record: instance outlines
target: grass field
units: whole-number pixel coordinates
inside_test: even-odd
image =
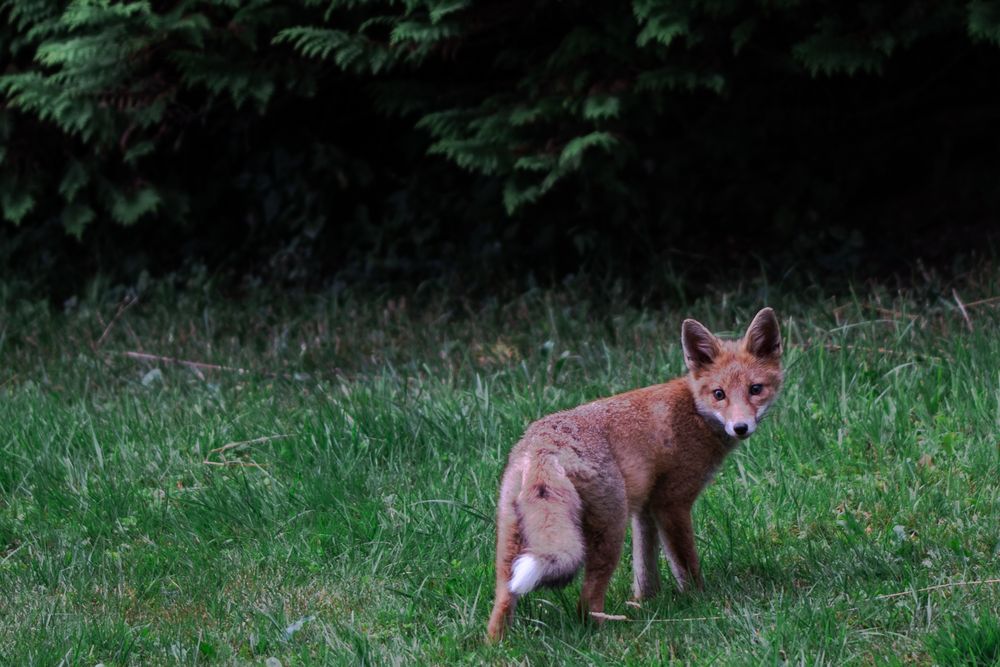
[[[970,330],[947,284],[932,281],[906,293],[866,285],[836,296],[793,286],[750,285],[671,309],[633,307],[585,292],[533,292],[495,303],[425,302],[330,295],[227,301],[197,289],[146,288],[136,303],[115,316],[121,293],[96,286],[63,308],[0,296],[0,665],[266,664],[473,664],[828,663],[998,664],[1000,650],[1000,302],[969,305]],[[631,608],[628,550],[608,592],[607,612],[628,617],[596,628],[581,624],[574,614],[578,586],[526,596],[509,639],[495,647],[482,642],[492,597],[494,495],[507,452],[529,422],[551,411],[674,376],[682,370],[678,335],[681,318],[694,315],[716,331],[739,332],[765,300],[777,308],[786,342],[787,385],[770,419],[730,459],[696,505],[695,517],[706,585],[704,593],[680,594],[669,584],[657,599]],[[1000,294],[1000,274],[983,270],[957,285],[965,303]],[[131,351],[225,366],[219,370],[127,355]]]

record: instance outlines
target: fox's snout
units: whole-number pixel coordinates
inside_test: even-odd
[[[713,409],[698,407],[701,414],[715,422],[729,437],[743,440],[747,439],[756,431],[760,418],[767,409],[766,405],[756,410],[753,405],[731,405]]]
[[[765,406],[762,410],[754,410],[754,406],[750,405],[744,406],[740,405],[736,405],[722,412],[722,419],[720,420],[728,436],[742,440],[749,438],[756,431],[758,424],[758,419],[766,408]]]
[[[729,435],[743,439],[748,438],[754,431],[757,425],[742,421],[740,422],[728,422],[726,425],[726,430]]]

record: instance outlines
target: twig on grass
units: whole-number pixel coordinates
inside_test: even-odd
[[[873,347],[861,345],[847,344],[826,343],[821,346],[828,352],[838,352],[844,350],[848,350],[862,352],[877,353],[886,355],[901,356],[908,359],[917,358],[917,360],[924,360],[941,361],[941,358],[936,356],[883,347]],[[807,350],[814,346],[810,343],[800,345],[791,345],[791,347]]]
[[[608,614],[601,612],[590,611],[589,614],[592,617],[601,620],[624,621],[630,620],[626,616],[622,615],[614,615]]]
[[[221,454],[232,449],[259,444],[279,439],[293,437],[289,434],[276,434],[278,435],[265,436],[243,441],[231,442],[225,445],[210,450],[208,454]]]
[[[982,305],[991,305],[996,303],[1000,303],[1000,295],[995,297],[986,298],[966,303],[965,304],[966,309]]]
[[[859,310],[863,311],[867,309],[875,310],[875,312],[888,317],[889,319],[873,320],[870,322],[893,323],[898,323],[899,320],[907,319],[911,321],[921,320],[922,316],[917,314],[907,313],[867,302],[858,304]],[[856,304],[848,303],[840,306],[836,306],[831,310],[836,324],[841,327],[843,319],[843,311]]]
[[[897,350],[881,347],[875,347],[875,348],[864,346],[848,344],[843,345],[830,343],[823,346],[827,351],[836,352],[845,349],[853,351],[873,352],[877,352],[881,354],[887,354],[904,355],[907,353],[901,350]]]
[[[284,438],[292,437],[290,434],[276,434],[278,435],[266,436],[244,441],[232,442],[217,448],[210,450],[203,462],[204,465],[219,467],[247,467],[256,468],[272,479],[274,479],[272,475],[265,469],[265,465],[252,460],[242,460],[226,459],[225,452],[240,448]],[[213,454],[218,456],[221,460],[210,460]]]
[[[979,585],[987,585],[1000,583],[1000,578],[993,579],[950,582],[921,588],[910,591],[904,591],[876,596],[876,599],[891,599],[917,593],[956,587]]]
[[[190,368],[234,372],[241,375],[250,373],[251,371],[242,368],[180,359],[147,353],[134,351],[124,351],[123,355],[130,358],[147,361],[155,361],[172,364],[181,365]]]
[[[129,358],[145,361],[152,361],[183,366],[193,371],[201,379],[205,379],[200,370],[231,372],[240,375],[248,375],[252,374],[263,377],[297,381],[302,381],[312,377],[308,374],[279,373],[270,371],[259,371],[243,368],[182,359],[137,351],[125,351],[120,353]]]
[[[623,615],[612,615],[599,612],[589,612],[590,616],[603,620],[634,622],[663,622],[667,623],[694,622],[714,620],[722,620],[729,617],[720,615],[716,616],[694,617],[668,618],[638,619],[633,619]],[[761,616],[762,612],[747,614],[750,616]]]
[[[950,588],[967,586],[1000,584],[1000,578],[951,582],[924,587],[910,591],[905,591],[887,594],[879,595],[871,599],[880,600],[888,600],[916,593],[927,592]],[[599,612],[590,612],[591,616],[604,620],[647,623],[658,622],[668,623],[693,622],[716,620],[723,620],[730,617],[721,615],[698,617],[667,618],[635,619],[622,615],[612,615]],[[763,616],[765,612],[758,612],[745,615],[753,617]],[[845,610],[850,612],[858,611],[861,607],[855,606]],[[640,606],[630,602],[634,606]]]
[[[126,311],[138,301],[138,296],[129,295],[118,307],[116,312],[105,328],[100,337],[93,343],[92,347],[95,351],[100,348],[110,333],[114,325]]]
[[[966,308],[959,296],[956,289],[952,288],[952,295],[964,319],[969,331],[972,332],[974,329],[973,325]]]
[[[0,565],[4,564],[24,547],[27,544],[23,542],[9,549],[0,560]]]
[[[225,467],[254,467],[263,470],[263,465],[254,461],[227,460],[223,461],[213,461],[206,459],[203,464],[212,466]]]

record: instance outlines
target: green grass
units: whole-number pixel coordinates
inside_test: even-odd
[[[398,300],[327,295],[228,302],[194,288],[178,292],[154,284],[98,341],[115,312],[115,291],[97,287],[64,308],[0,297],[0,665],[261,664],[271,656],[289,664],[647,664],[652,662],[997,664],[1000,584],[925,587],[1000,578],[1000,309],[988,304],[969,309],[975,331],[968,332],[947,284],[930,283],[905,293],[869,286],[841,296],[755,284],[674,309],[629,307],[612,295],[534,292],[499,303],[472,305],[427,299],[420,309]],[[495,647],[482,642],[491,601],[495,494],[506,453],[529,422],[554,410],[677,375],[682,368],[677,335],[682,317],[695,316],[715,330],[739,332],[764,300],[777,307],[787,345],[787,385],[771,419],[727,463],[694,510],[706,591],[680,595],[672,585],[640,609],[629,607],[629,552],[611,584],[606,611],[629,617],[597,629],[578,623],[574,611],[579,584],[526,596],[509,639]],[[964,300],[1000,295],[1000,275],[986,270],[958,286]],[[202,370],[129,358],[121,353],[134,350],[250,370]],[[284,436],[216,453],[213,448],[267,436]]]

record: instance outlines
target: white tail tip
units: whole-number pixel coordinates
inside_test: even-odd
[[[523,554],[514,560],[513,565],[513,571],[509,586],[509,590],[516,595],[522,595],[532,590],[537,586],[543,575],[543,570],[542,563],[534,556],[530,554]]]

